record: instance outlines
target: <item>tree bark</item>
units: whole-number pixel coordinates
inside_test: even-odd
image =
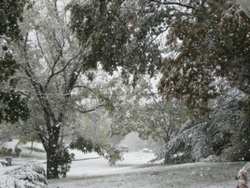
[[[49,151],[47,151],[47,178],[50,179],[58,179],[59,177],[59,172],[58,170],[59,166],[57,158],[57,151],[55,150],[52,149],[54,148],[49,148]]]
[[[47,155],[47,178],[50,179],[58,179],[59,177],[59,165],[61,157],[60,154],[60,148],[59,139],[60,127],[54,126],[50,129],[49,133],[49,137],[47,149],[46,151]]]

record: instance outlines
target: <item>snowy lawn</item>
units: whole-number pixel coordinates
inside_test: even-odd
[[[83,154],[76,151],[74,151],[76,161],[73,161],[71,168],[68,174],[68,177],[73,178],[84,177],[88,177],[99,176],[117,174],[129,172],[137,170],[138,165],[142,165],[147,164],[147,162],[151,160],[155,157],[153,153],[134,152],[126,153],[124,155],[124,159],[123,161],[119,161],[116,166],[109,166],[108,161],[102,157],[101,157],[96,153]]]
[[[54,181],[49,182],[49,188],[119,188],[177,188],[235,188],[236,186],[235,175],[239,169],[242,165],[242,163],[197,163],[195,164],[191,164],[168,166],[165,167],[161,166],[155,166],[144,168],[140,170],[133,172],[126,173],[117,175],[110,175],[106,176],[94,177],[70,178]]]
[[[68,174],[68,178],[64,179],[50,181],[49,188],[118,188],[166,188],[170,187],[177,188],[235,188],[236,186],[235,176],[240,168],[245,164],[243,163],[200,163],[167,166],[153,165],[147,162],[154,158],[153,153],[133,152],[125,153],[123,161],[118,162],[116,166],[110,167],[108,164],[107,160],[101,157],[96,153],[92,153],[84,154],[78,151],[72,151],[75,155],[76,160],[72,164],[70,172]],[[25,154],[22,158],[15,158],[13,162],[15,167],[2,168],[0,171],[0,175],[13,168],[28,163],[34,163],[45,166],[45,153],[39,152],[39,150],[31,152],[26,148],[31,145],[28,144],[20,146]],[[43,149],[40,145],[35,144],[34,148]]]
[[[134,153],[126,153],[124,161],[118,163],[116,167],[110,167],[105,160],[101,158],[78,161],[73,162],[71,171],[70,172],[68,178],[59,180],[50,181],[49,188],[119,188],[166,188],[170,187],[177,188],[205,188],[203,187],[212,188],[235,188],[236,186],[235,176],[240,168],[245,164],[243,163],[198,163],[166,166],[154,165],[147,163],[153,157],[153,153],[132,152]]]

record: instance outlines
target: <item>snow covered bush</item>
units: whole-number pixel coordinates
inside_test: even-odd
[[[20,148],[16,147],[15,148],[15,154],[18,158],[19,157],[22,151]]]
[[[74,154],[70,154],[68,149],[65,148],[60,151],[61,153],[60,157],[57,158],[58,164],[58,168],[59,176],[65,178],[67,174],[67,173],[70,169],[72,161],[74,158]]]
[[[115,148],[111,147],[107,149],[106,150],[104,156],[108,161],[110,166],[114,166],[115,165],[117,161],[119,161],[123,160],[123,157],[122,152]]]
[[[0,188],[45,188],[47,187],[47,183],[45,171],[42,167],[34,165],[24,165],[26,166],[19,167],[12,170],[6,172],[1,176],[0,181]]]
[[[1,149],[0,147],[0,155],[5,156],[12,155],[13,152],[11,148],[2,147]]]
[[[111,166],[115,165],[116,162],[123,159],[122,154],[122,152],[118,149],[114,147],[113,147],[109,144],[97,144],[90,140],[80,136],[75,141],[70,144],[70,148],[72,149],[76,149],[81,151],[84,153],[86,153],[94,151],[108,160],[108,161]]]

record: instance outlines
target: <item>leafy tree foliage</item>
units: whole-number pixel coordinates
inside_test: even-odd
[[[133,73],[135,81],[137,78],[139,73],[148,73],[152,76],[159,68],[160,62],[161,60],[159,51],[155,42],[154,41],[154,34],[151,30],[151,26],[153,22],[151,15],[146,11],[148,7],[144,3],[139,0],[130,1],[124,0],[115,1],[117,0],[92,0],[83,2],[75,1],[68,7],[72,10],[71,27],[76,34],[82,46],[89,44],[90,52],[88,59],[92,66],[95,68],[98,62],[102,64],[104,70],[111,72],[118,69],[116,67],[122,67],[124,79],[128,77],[128,73]]]
[[[249,57],[249,20],[244,14],[239,11],[238,5],[231,1],[220,0],[202,1],[196,0],[194,1],[181,1],[180,5],[176,6],[165,4],[169,14],[166,18],[169,29],[168,39],[168,45],[177,55],[172,57],[168,57],[163,64],[162,71],[163,75],[160,88],[161,92],[168,98],[175,97],[184,99],[191,107],[201,109],[206,112],[209,99],[215,97],[218,93],[219,89],[216,84],[218,77],[226,78],[233,85],[249,94],[249,65],[248,61]]]
[[[113,87],[111,100],[113,101],[114,109],[111,111],[110,116],[112,121],[111,124],[111,133],[113,136],[118,135],[122,135],[124,136],[132,132],[137,132],[140,138],[144,140],[149,140],[157,146],[154,151],[157,155],[157,159],[156,160],[164,158],[167,143],[178,134],[184,123],[188,121],[190,117],[189,111],[187,107],[177,100],[167,101],[161,98],[158,94],[152,91],[154,91],[149,78],[144,77],[146,76],[142,76],[139,78],[135,87],[131,85],[125,85],[119,82],[119,79],[116,79],[116,83]]]
[[[240,110],[241,110],[240,117],[238,125],[234,130],[235,131],[231,139],[232,147],[227,150],[227,158],[231,160],[238,161],[248,161],[249,159],[250,150],[249,148],[250,140],[249,136],[250,132],[249,112],[250,112],[249,106],[250,106],[249,102],[249,98],[248,96],[245,100],[244,97],[240,102],[239,100]]]
[[[118,160],[122,160],[122,154],[117,148],[113,147],[109,144],[102,143],[96,144],[92,141],[84,138],[85,137],[78,136],[75,141],[71,142],[70,147],[70,148],[75,149],[77,149],[85,153],[94,151],[103,156],[109,161],[109,164],[113,166]]]
[[[8,49],[8,45],[7,40],[16,40],[19,36],[20,31],[17,22],[22,19],[22,15],[24,6],[26,2],[22,0],[18,1],[12,1],[14,0],[8,1],[5,0],[0,2],[0,47],[2,48],[0,51],[0,85],[1,83],[0,92],[0,122],[5,121],[13,123],[17,122],[19,118],[26,120],[28,116],[29,112],[27,105],[27,99],[25,98],[19,93],[15,89],[16,81],[13,77],[19,67],[13,56],[13,53]]]
[[[249,95],[250,82],[249,75],[250,66],[249,61],[249,55],[250,37],[249,39],[250,22],[244,11],[242,12],[236,1],[226,0],[182,0],[178,2],[163,0],[164,1],[151,0],[151,5],[155,7],[165,7],[157,10],[163,12],[164,22],[165,27],[168,28],[166,47],[167,45],[166,57],[162,65],[162,77],[159,88],[161,93],[168,99],[176,98],[181,99],[192,109],[195,115],[207,115],[211,108],[210,100],[222,94],[221,92],[229,85],[238,89]],[[228,124],[230,128],[235,131],[232,136],[230,131],[228,140],[225,136],[225,142],[230,141],[232,147],[228,154],[231,154],[231,159],[238,160],[241,158],[247,159],[246,154],[249,149],[249,136],[247,136],[249,131],[249,117],[247,112],[241,108],[232,111],[229,107],[224,110],[224,120],[222,120],[222,112],[218,113],[216,117],[210,114],[212,120],[217,120],[225,130]],[[237,128],[234,130],[232,124],[235,114],[240,109],[246,118],[240,117],[240,121],[236,122]],[[220,143],[222,147],[228,147],[224,143]],[[215,127],[211,126],[214,131],[218,131]],[[214,110],[211,113],[220,109],[220,107],[216,107],[219,108]],[[249,104],[244,100],[246,105],[244,108]],[[225,120],[231,122],[229,125]],[[232,113],[230,116],[226,113]]]
[[[97,152],[101,150],[99,146],[95,145],[91,140],[88,140],[83,137],[77,137],[77,139],[75,141],[71,142],[70,147],[70,148],[75,149],[81,150],[81,151],[85,153],[93,151],[97,151]]]
[[[0,3],[0,35],[4,35],[12,38],[13,39],[17,39],[19,35],[20,30],[18,25],[18,21],[22,21],[22,15],[24,8],[25,4],[29,1],[25,0],[2,0]]]

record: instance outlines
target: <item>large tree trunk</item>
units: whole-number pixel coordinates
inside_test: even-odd
[[[50,179],[55,179],[59,178],[59,165],[61,157],[60,154],[60,148],[59,139],[60,127],[54,126],[50,129],[49,133],[49,137],[48,144],[46,149],[47,157],[47,178]]]
[[[59,172],[58,170],[59,166],[57,158],[57,151],[52,148],[50,148],[47,152],[47,178],[50,179],[58,179],[59,177]]]

